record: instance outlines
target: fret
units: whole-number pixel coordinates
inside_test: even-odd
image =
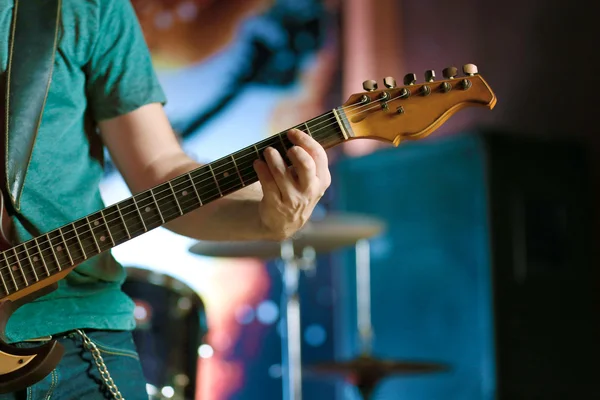
[[[154,195],[150,190],[141,193],[136,196],[137,198],[136,204],[143,206],[140,210],[143,220],[143,224],[147,230],[150,230],[160,226],[164,223],[164,218],[159,209],[158,208],[158,204],[155,200]]]
[[[67,245],[64,239],[64,236],[59,228],[55,230],[50,232],[47,235],[50,241],[50,245],[53,251],[53,253],[60,271],[61,271],[64,266],[70,266],[74,265],[73,261],[68,250]]]
[[[305,122],[302,124],[300,125],[304,125],[306,133],[310,136],[314,138],[307,123]]]
[[[245,185],[253,183],[257,181],[257,177],[254,168],[254,163],[257,159],[256,154],[253,147],[248,147],[244,149],[235,153],[231,156],[235,159],[235,162]]]
[[[98,253],[101,253],[101,250],[99,244],[95,235],[93,229],[92,225],[89,219],[89,217],[85,217],[86,222],[89,227],[90,232],[94,242],[96,248]]]
[[[74,259],[72,257],[66,240],[61,228],[59,228],[58,231],[60,235],[61,239],[66,251],[69,261],[71,265],[75,265]]]
[[[82,253],[84,260],[88,258],[87,254],[85,250],[82,242],[77,231],[77,229],[74,223],[72,223],[71,226],[73,227],[73,231],[75,235],[77,242],[78,243]]]
[[[244,186],[243,180],[235,173],[234,169],[235,169],[230,157],[225,157],[211,163],[215,175],[219,181],[223,196],[240,189]]]
[[[215,183],[219,192],[220,196],[223,197],[223,194],[220,187],[215,174],[211,165],[212,164],[208,164],[208,168],[209,168],[212,175]]]
[[[39,280],[34,263],[33,264],[32,258],[27,247],[27,243],[29,243],[30,242],[26,242],[23,247],[24,247],[26,253],[26,257],[30,264],[31,269],[34,275],[36,282],[40,281]]]
[[[125,226],[130,238],[136,237],[143,233],[147,231],[145,224],[140,211],[134,198],[129,199],[125,200],[118,204],[119,209],[122,213]]]
[[[304,124],[314,137],[324,148],[328,148],[334,145],[342,142],[345,138],[341,127],[336,118],[332,118],[332,112],[328,112],[305,122]]]
[[[107,223],[107,221],[103,210],[100,210],[101,217],[106,228],[107,233],[109,238],[111,242],[113,247],[117,244],[116,243],[110,230],[110,226]]]
[[[187,176],[191,183],[194,191],[199,202],[199,205],[202,206],[204,205],[200,196],[197,188],[192,177],[191,172],[189,172],[188,171]]]
[[[291,161],[287,154],[287,150],[292,147],[290,146],[289,148],[286,144],[284,140],[284,134],[286,139],[288,139],[288,143],[292,144],[291,143],[287,137],[288,136],[284,133],[279,133],[277,135],[281,144],[281,149],[279,151],[287,166],[291,165]]]
[[[108,227],[106,223],[101,222],[103,218],[101,212],[97,212],[92,215],[90,215],[86,218],[91,228],[91,233],[99,253],[109,249],[114,246],[110,232]],[[112,240],[107,240],[110,238]]]
[[[165,220],[162,214],[155,196],[154,193],[155,192],[151,189],[149,192],[152,198],[155,205],[162,224],[166,223],[165,222]]]
[[[211,175],[209,165],[204,165],[204,166],[194,171],[193,172],[192,177],[194,184],[198,191],[202,199],[203,204],[206,204],[213,200],[220,198],[220,193],[215,179]]]
[[[128,239],[131,239],[132,237],[127,226],[127,224],[124,218],[120,208],[119,203],[116,204],[117,211],[122,222]]]
[[[107,234],[110,240],[107,245],[113,247],[125,242],[131,238],[130,233],[123,218],[121,218],[121,214],[118,205],[112,205],[100,211],[100,214]]]
[[[148,230],[144,221],[144,219],[138,206],[135,195],[132,199],[134,203],[134,206],[140,218],[141,223],[143,226],[145,232],[149,231]]]
[[[175,218],[188,212],[196,209],[202,205],[198,194],[195,194],[195,187],[194,183],[190,184],[190,174],[185,174],[169,181],[171,187],[174,201],[175,202],[170,202],[173,210],[172,205],[174,203],[179,213],[173,213],[172,217]]]
[[[245,184],[239,169],[236,162],[234,155],[232,154],[230,157],[232,161],[237,174],[242,184],[242,186],[245,186]]]
[[[260,153],[256,145],[253,145],[253,147],[256,153],[258,159],[262,160],[264,158],[262,158]]]
[[[54,249],[54,245],[53,245],[50,237],[49,234],[47,234],[45,235],[48,240],[50,249],[51,249],[52,254],[57,266],[58,270],[62,272],[62,268],[59,260]]]
[[[18,252],[17,251],[17,246],[16,246],[12,248],[12,249],[18,268],[22,275],[24,280],[25,286],[29,286],[29,283],[24,271],[22,265],[20,261]]]
[[[284,140],[284,134],[287,139],[287,135],[286,135],[283,133],[282,133],[277,134],[277,135],[282,146],[282,155],[283,155],[287,152],[288,148]]]
[[[47,265],[41,250],[41,248],[37,239],[38,238],[34,238],[34,241],[38,250],[38,253],[43,264],[43,266],[47,274],[47,276],[51,276],[50,271]]]
[[[176,203],[180,215],[183,215],[183,212],[180,204],[177,198],[177,196],[172,184],[171,181],[168,181],[168,184],[170,188]],[[184,193],[184,196],[187,195],[187,191],[185,195]]]
[[[2,280],[2,284],[7,295],[11,294],[6,283],[6,281],[4,277],[4,268],[6,267],[2,267],[0,264],[0,279]]]
[[[181,215],[179,212],[179,204],[174,193],[170,188],[170,180],[151,190],[156,192],[156,200],[163,217],[162,224],[163,224]]]
[[[12,272],[12,269],[5,252],[3,252],[4,259],[7,265],[7,268],[14,286],[16,290],[19,290],[19,288]]]

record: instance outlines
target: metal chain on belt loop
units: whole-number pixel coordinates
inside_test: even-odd
[[[98,370],[104,383],[107,387],[113,396],[115,400],[125,400],[122,396],[116,385],[111,377],[98,348],[84,332],[80,330],[75,330],[82,338],[85,346],[91,353]]]

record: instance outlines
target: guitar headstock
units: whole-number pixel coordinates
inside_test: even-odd
[[[404,86],[396,88],[396,82],[391,76],[383,80],[385,88],[378,90],[376,81],[370,80],[363,83],[364,92],[351,95],[341,108],[345,114],[343,120],[350,129],[350,138],[370,138],[390,142],[397,146],[403,140],[414,140],[426,137],[460,109],[471,106],[483,106],[492,109],[496,102],[496,96],[482,77],[478,74],[477,67],[471,63],[463,66],[463,76],[458,76],[457,68],[451,67],[443,69],[443,80],[436,81],[434,70],[425,71],[425,83],[417,84],[416,74],[407,74],[404,78]]]

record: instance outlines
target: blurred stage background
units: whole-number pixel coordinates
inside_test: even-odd
[[[477,132],[486,127],[496,132],[548,138],[557,137],[580,140],[589,151],[592,167],[581,166],[582,173],[594,176],[600,139],[594,122],[595,84],[587,84],[596,72],[588,60],[599,36],[592,33],[595,12],[575,4],[556,1],[448,2],[404,0],[132,0],[168,99],[166,110],[185,150],[200,162],[211,161],[338,106],[352,93],[362,92],[361,81],[393,75],[400,83],[404,73],[415,72],[421,82],[425,69],[435,69],[439,77],[444,67],[474,62],[500,100],[493,112],[472,108],[456,114],[427,140],[397,149],[383,149],[369,141],[355,142],[330,152],[334,183],[316,211],[321,216],[330,211],[364,212],[383,219],[391,228],[372,241],[373,320],[376,332],[375,350],[382,358],[406,358],[445,362],[456,368],[447,373],[386,380],[380,387],[380,399],[493,399],[498,386],[494,329],[494,300],[492,288],[493,231],[488,204],[491,183],[487,145]],[[126,266],[172,275],[198,293],[206,309],[200,321],[209,331],[198,353],[197,399],[206,400],[281,399],[282,369],[279,329],[281,281],[277,263],[258,260],[216,259],[190,254],[193,241],[159,229],[114,249],[115,257]],[[301,280],[303,359],[306,364],[357,356],[352,250],[319,257],[316,275]],[[311,400],[356,398],[351,386],[334,380],[304,378],[304,397]],[[108,163],[101,192],[109,205],[130,195],[120,176]],[[598,331],[597,316],[581,315],[588,329],[580,338]],[[589,197],[600,181],[574,172],[583,187],[594,181]],[[599,224],[593,219],[593,234]]]

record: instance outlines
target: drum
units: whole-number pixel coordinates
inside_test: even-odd
[[[187,285],[176,278],[160,273],[137,267],[126,267],[128,277],[123,285],[123,290],[136,303],[135,314],[137,326],[133,333],[147,383],[149,399],[168,399],[173,400],[194,399],[197,388],[198,364],[198,350],[208,332],[204,305],[199,295]]]

